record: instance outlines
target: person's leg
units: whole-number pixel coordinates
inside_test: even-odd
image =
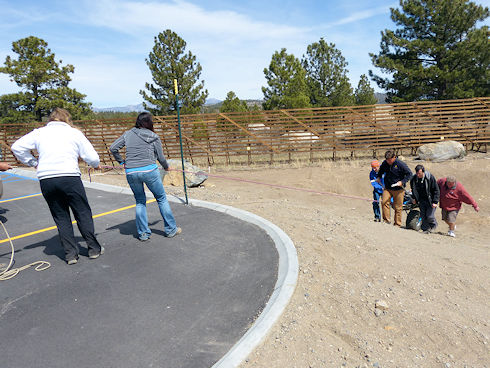
[[[453,232],[453,234],[456,227],[456,219],[459,211],[448,211],[447,216],[447,221],[449,228],[449,230]]]
[[[429,206],[426,213],[428,226],[428,230],[431,232],[435,231],[438,225],[435,215],[436,213],[436,209],[438,208],[433,207],[431,203],[429,203]]]
[[[138,237],[142,237],[145,234],[150,235],[151,231],[148,226],[148,222],[146,206],[146,196],[144,190],[143,179],[142,181],[141,173],[134,173],[126,175],[128,183],[134,195],[136,203],[136,225]]]
[[[373,204],[373,209],[375,220],[379,221],[381,217],[380,208],[380,193],[376,192],[378,191],[373,191],[373,201],[372,206]]]
[[[390,219],[391,213],[390,215],[391,196],[390,192],[388,190],[384,190],[382,194],[381,200],[382,208],[382,214],[384,222],[389,223],[390,223]]]
[[[71,208],[77,223],[78,228],[82,236],[87,244],[89,257],[97,255],[101,253],[102,248],[95,235],[94,224],[92,216],[92,212],[86,196],[86,192],[80,177],[65,177],[65,181],[64,190],[67,196],[70,208]]]
[[[403,189],[402,189],[394,191],[390,191],[393,196],[393,201],[395,213],[394,225],[400,227],[402,224],[403,201],[404,198],[405,190]]]
[[[50,178],[48,179],[40,179],[40,185],[41,191],[47,203],[58,230],[60,241],[65,253],[65,261],[69,261],[78,259],[79,251],[78,245],[75,239],[69,208],[68,201],[65,194],[59,187],[60,178]]]
[[[172,235],[177,229],[176,222],[169,204],[167,200],[165,191],[158,170],[154,170],[148,173],[144,173],[144,181],[148,188],[153,194],[158,204],[160,212],[164,222],[164,231],[166,236]]]
[[[428,202],[424,201],[418,203],[421,221],[421,230],[424,231],[428,231],[430,227],[429,225],[427,216],[428,212],[432,207]]]

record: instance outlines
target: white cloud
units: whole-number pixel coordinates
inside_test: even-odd
[[[231,11],[208,11],[194,4],[184,1],[173,1],[165,3],[128,1],[102,0],[88,8],[88,20],[93,24],[132,34],[137,34],[143,30],[154,32],[168,28],[182,32],[191,32],[203,35],[210,35],[219,36],[223,38],[240,36],[252,39],[293,37],[300,33],[304,33],[305,29],[286,25],[255,21],[244,15]]]
[[[372,8],[354,12],[336,21],[330,23],[324,24],[319,27],[329,28],[349,24],[357,22],[364,20],[383,14],[390,14],[390,8],[396,6],[396,3],[392,3],[381,7]]]

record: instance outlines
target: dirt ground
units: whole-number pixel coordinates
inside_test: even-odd
[[[472,153],[463,160],[440,163],[422,163],[437,178],[452,174],[460,180],[481,207],[477,214],[471,206],[463,205],[457,220],[456,238],[447,237],[447,225],[440,220],[440,210],[436,213],[439,224],[436,234],[427,234],[374,222],[371,201],[286,189],[220,178],[210,177],[203,187],[188,189],[188,197],[226,204],[252,212],[272,222],[283,229],[295,244],[298,254],[300,270],[297,287],[288,307],[262,343],[248,358],[241,367],[490,367],[490,154]],[[369,181],[370,159],[318,163],[313,165],[296,164],[273,167],[218,169],[211,168],[211,175],[348,195],[371,198],[372,192]],[[119,184],[126,182],[123,175],[100,174],[92,178],[96,181]],[[181,188],[167,187],[168,194],[183,195]],[[420,162],[406,157],[405,162],[413,169]]]

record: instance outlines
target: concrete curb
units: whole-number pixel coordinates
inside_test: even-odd
[[[278,277],[272,294],[263,311],[250,328],[244,335],[212,368],[221,368],[238,367],[246,358],[262,341],[266,336],[268,332],[284,311],[296,287],[299,266],[296,250],[292,241],[281,229],[272,223],[252,213],[229,206],[198,200],[190,199],[189,204],[197,207],[201,207],[227,214],[260,227],[269,235],[274,242],[279,255],[278,270]],[[85,187],[109,192],[133,195],[130,189],[107,184],[87,182],[83,181]],[[11,173],[28,177],[36,177],[36,172],[19,169],[12,169]],[[173,202],[182,203],[183,199],[177,197],[167,196],[169,201]]]

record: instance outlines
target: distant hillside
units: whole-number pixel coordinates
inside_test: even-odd
[[[386,93],[375,93],[375,96],[377,100],[377,104],[385,104],[386,102],[386,95],[387,97]]]
[[[146,111],[141,103],[137,105],[129,105],[121,107],[114,107],[100,108],[94,107],[91,109],[95,112],[121,112],[125,113],[132,112],[142,112]]]
[[[109,107],[103,108],[93,107],[92,110],[97,113],[102,112],[120,112],[124,113],[135,112],[142,112],[146,111],[143,106],[143,104],[139,104],[135,105],[130,105],[119,107]],[[210,98],[206,100],[205,106],[210,106],[223,103],[220,99]]]

